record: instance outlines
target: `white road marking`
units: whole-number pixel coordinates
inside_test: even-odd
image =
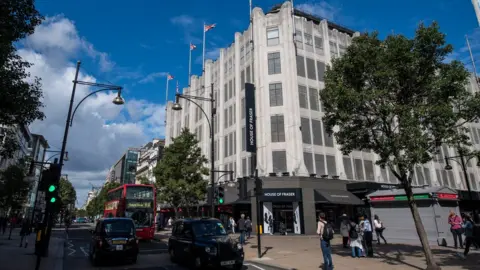
[[[265,269],[253,264],[243,264],[247,266],[252,266],[260,270],[267,270]]]
[[[68,244],[69,246],[67,248],[70,252],[69,251],[68,256],[72,256],[76,251],[73,247],[75,246],[73,244],[69,239]]]
[[[84,247],[80,247],[80,249],[84,254],[87,258],[88,257],[88,253],[89,252],[85,251]]]

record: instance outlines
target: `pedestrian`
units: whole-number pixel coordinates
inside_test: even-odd
[[[387,244],[387,242],[383,235],[383,232],[385,229],[383,222],[379,219],[378,215],[374,215],[374,224],[377,240],[378,244],[381,244],[380,238],[383,239],[384,243]]]
[[[464,223],[462,227],[463,227],[465,235],[465,249],[463,253],[458,253],[459,256],[465,259],[469,252],[470,248],[471,245],[475,243],[475,239],[473,235],[474,226],[474,222],[472,218],[469,214],[465,214],[464,217]]]
[[[334,268],[331,253],[332,251],[330,242],[333,238],[334,231],[332,225],[325,220],[325,215],[322,211],[319,215],[319,220],[317,224],[317,234],[319,235],[320,239],[320,244],[324,261],[323,268],[325,270],[331,270]]]
[[[19,247],[22,247],[23,242],[25,239],[25,246],[23,247],[27,248],[28,244],[28,236],[30,235],[31,231],[31,229],[29,221],[27,219],[23,219],[20,234],[21,237]]]
[[[454,241],[454,245],[455,249],[458,249],[458,243],[463,250],[462,231],[462,218],[456,214],[453,210],[450,210],[448,221],[448,224],[450,224],[450,230],[452,234]]]
[[[373,233],[372,226],[368,218],[368,215],[365,214],[364,216],[363,229],[364,232],[366,253],[367,257],[373,257]]]
[[[251,235],[252,229],[252,223],[250,219],[250,217],[247,217],[245,221],[246,233],[246,239],[249,239]]]
[[[345,248],[349,248],[348,243],[349,239],[350,223],[349,219],[347,218],[346,214],[343,214],[342,217],[343,218],[340,225],[340,234],[342,235],[342,239],[343,247]]]
[[[245,229],[246,231],[245,222],[245,215],[243,214],[241,214],[241,216],[239,220],[237,222],[238,226],[238,230],[240,234],[240,238],[239,238],[241,246],[245,244]]]
[[[362,242],[361,229],[359,225],[353,221],[350,221],[349,232],[350,245],[352,252],[352,257],[355,258],[359,258],[363,256],[364,250]]]

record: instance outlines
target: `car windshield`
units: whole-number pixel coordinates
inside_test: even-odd
[[[199,222],[194,222],[193,225],[193,230],[195,235],[198,236],[218,236],[227,235],[227,234],[223,225],[220,221],[201,221]]]
[[[104,221],[104,232],[105,232],[107,236],[116,235],[120,235],[118,234],[133,236],[135,233],[135,229],[133,224],[132,221],[128,220],[108,220]]]

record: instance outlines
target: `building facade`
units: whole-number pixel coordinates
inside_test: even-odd
[[[136,174],[136,183],[140,183],[140,178],[146,177],[150,183],[155,183],[155,177],[152,170],[156,167],[157,163],[163,156],[163,152],[165,144],[165,139],[154,139],[145,145],[140,149],[140,153],[138,163]]]
[[[17,164],[21,160],[23,160],[30,155],[30,150],[32,138],[32,134],[31,134],[29,129],[27,125],[22,125],[6,126],[0,125],[0,149],[7,140],[7,136],[15,136],[18,143],[19,143],[19,147],[18,151],[14,154],[13,158],[9,159],[0,157],[0,170],[4,169],[11,165]]]
[[[251,154],[246,152],[245,109],[245,83],[253,83],[255,87],[257,158],[258,173],[268,188],[264,197],[262,218],[274,215],[273,219],[289,219],[295,233],[314,233],[316,213],[323,210],[332,220],[342,212],[354,210],[331,206],[354,204],[359,202],[332,202],[333,197],[347,199],[351,194],[316,194],[332,185],[324,179],[344,184],[352,182],[379,182],[387,184],[398,184],[397,180],[390,171],[374,165],[377,157],[374,153],[366,151],[355,151],[347,156],[342,154],[334,138],[326,133],[322,118],[324,114],[319,92],[325,87],[324,76],[326,65],[330,65],[333,58],[342,56],[354,37],[359,33],[320,18],[293,9],[289,1],[265,13],[259,7],[253,10],[253,24],[244,33],[235,33],[233,43],[227,48],[221,49],[219,59],[206,61],[204,76],[191,76],[191,87],[183,89],[183,93],[208,98],[213,89],[216,111],[214,122],[214,147],[216,170],[234,170],[236,178],[252,176],[254,169],[251,165]],[[172,111],[173,102],[167,105],[166,145],[171,144],[171,139],[180,134],[182,128],[187,127],[196,134],[204,153],[208,158],[210,151],[209,125],[206,117],[198,107],[181,98],[182,111]],[[416,167],[413,185],[446,186],[459,190],[466,189],[461,167],[451,161],[452,170],[445,170],[444,156],[457,156],[454,149],[443,146],[435,161]],[[478,189],[478,170],[472,161],[467,168],[473,191]],[[477,148],[480,141],[480,125],[472,124],[472,137]],[[210,116],[210,105],[199,102],[206,114]],[[479,91],[473,77],[469,89]],[[255,222],[255,207],[252,199],[251,216]],[[250,42],[253,30],[253,49]]]
[[[48,148],[49,150],[49,145],[46,139],[42,135],[36,134],[32,134],[32,140],[30,152],[30,156],[33,163],[30,167],[28,175],[28,179],[31,183],[31,188],[29,193],[27,202],[25,206],[25,214],[30,217],[34,208],[35,204],[35,200],[37,200],[37,193],[38,185],[40,181],[41,173],[44,166],[43,163],[45,159]]]
[[[111,180],[123,184],[134,184],[135,182],[136,173],[137,169],[137,165],[139,154],[138,150],[134,149],[128,149],[122,156],[113,167],[113,177],[111,174]]]

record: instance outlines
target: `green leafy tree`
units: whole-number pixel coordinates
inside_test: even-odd
[[[77,199],[76,192],[73,186],[69,180],[63,177],[60,178],[59,187],[59,196],[62,207],[66,207],[70,205],[74,205]]]
[[[89,216],[87,210],[85,209],[76,209],[74,213],[73,212],[74,217],[78,218],[79,217],[85,217]]]
[[[44,113],[40,111],[43,106],[42,101],[42,93],[40,79],[38,78],[29,79],[30,74],[26,70],[32,65],[18,56],[14,43],[19,41],[34,32],[35,26],[40,24],[43,18],[35,8],[34,0],[1,0],[0,5],[0,88],[0,123],[6,126],[13,126],[17,124],[23,124],[27,125],[36,120],[41,120],[45,118]],[[16,137],[11,134],[7,134],[6,138],[7,141],[3,146],[0,152],[1,157],[10,159],[19,147]],[[11,129],[6,131],[12,133]]]
[[[102,215],[103,214],[105,202],[107,202],[107,194],[109,190],[119,187],[122,184],[114,182],[109,182],[104,185],[98,193],[96,197],[90,201],[86,208],[88,215],[91,217],[98,215]]]
[[[325,110],[324,122],[329,133],[334,135],[345,156],[355,150],[371,150],[380,156],[376,163],[383,168],[388,167],[400,182],[405,190],[417,232],[427,260],[428,269],[440,269],[434,260],[423,224],[413,197],[412,182],[415,166],[429,162],[437,153],[438,147],[442,144],[467,147],[471,144],[464,123],[477,121],[480,114],[480,97],[466,90],[467,79],[469,75],[463,64],[457,61],[445,62],[446,57],[452,52],[453,48],[445,42],[445,35],[441,33],[438,24],[434,23],[428,27],[420,24],[413,39],[400,35],[390,35],[384,40],[379,40],[377,32],[354,38],[345,55],[333,61],[332,66],[327,69],[325,79],[325,88],[320,94]]]
[[[186,127],[177,138],[173,138],[173,143],[164,149],[164,155],[157,165],[154,170],[156,181],[157,194],[159,202],[170,204],[178,215],[178,208],[181,206],[189,207],[198,203],[205,198],[206,190],[206,183],[203,177],[209,175],[209,170],[204,166],[207,161],[206,157],[202,153],[195,136]]]
[[[14,211],[21,209],[22,204],[26,201],[26,198],[30,190],[31,185],[26,178],[25,167],[20,165],[11,165],[4,170],[0,172],[0,209],[10,209]]]
[[[137,179],[140,184],[149,185],[151,184],[149,180],[146,176],[139,176]]]

